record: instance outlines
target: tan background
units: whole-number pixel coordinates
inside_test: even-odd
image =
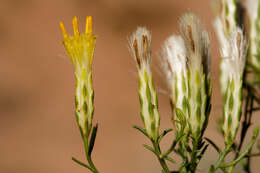
[[[213,109],[206,135],[223,147],[223,142],[221,135],[217,133],[215,119],[221,115],[221,109],[218,80],[219,75],[218,64],[217,44],[211,24],[213,18],[208,0],[56,0],[0,0],[0,141],[0,173],[49,173],[90,172],[71,161],[71,155],[84,161],[83,148],[79,132],[74,117],[74,79],[72,66],[61,44],[62,38],[58,24],[61,19],[64,23],[67,29],[71,34],[72,28],[71,20],[74,16],[78,16],[82,30],[84,29],[85,16],[92,15],[94,22],[94,31],[98,36],[94,61],[95,115],[94,122],[98,122],[100,126],[94,151],[94,160],[101,173],[117,173],[121,172],[128,173],[139,172],[160,173],[160,167],[155,157],[142,147],[142,143],[150,143],[141,134],[133,129],[132,125],[141,124],[137,91],[137,81],[135,65],[127,49],[127,37],[135,30],[138,25],[146,26],[152,30],[153,39],[152,44],[154,59],[153,63],[157,90],[159,91],[159,100],[162,123],[162,128],[171,127],[170,118],[170,110],[164,80],[159,71],[158,53],[164,40],[172,34],[178,32],[178,19],[184,12],[193,11],[201,18],[212,39],[212,72],[214,84],[213,103]],[[201,172],[206,172],[210,164],[216,160],[216,153],[211,147],[200,165]],[[254,159],[253,163],[254,173],[260,172],[256,169],[259,159]],[[172,134],[163,142],[166,146],[171,140]],[[254,123],[259,123],[254,118]]]

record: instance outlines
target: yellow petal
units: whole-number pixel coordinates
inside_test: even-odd
[[[74,34],[75,36],[79,36],[79,32],[78,21],[77,17],[75,16],[73,19],[72,23],[73,25]]]
[[[64,26],[63,22],[60,22],[60,29],[61,27],[62,34],[65,40],[68,36],[66,30]]]
[[[91,16],[87,16],[86,21],[86,34],[88,34],[92,35],[92,17]]]

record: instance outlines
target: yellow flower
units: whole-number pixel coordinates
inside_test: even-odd
[[[92,62],[95,45],[96,37],[95,35],[92,35],[92,18],[93,17],[89,16],[86,19],[86,29],[85,33],[79,33],[78,22],[77,17],[74,17],[72,22],[73,24],[74,36],[68,36],[68,35],[65,28],[63,23],[61,22],[60,21],[60,26],[64,39],[63,43],[69,56],[70,56],[72,62],[75,69],[75,73],[79,75],[84,68],[87,71],[91,71],[92,66]]]
[[[92,122],[94,110],[94,95],[92,77],[92,63],[96,37],[95,35],[92,35],[92,19],[90,15],[86,19],[86,29],[85,33],[79,33],[78,22],[77,18],[75,16],[72,23],[73,23],[74,36],[68,36],[68,35],[62,22],[60,24],[61,29],[64,39],[63,43],[68,54],[75,69],[76,85],[75,100],[76,110],[75,110],[77,121],[81,131],[81,133],[88,137],[92,127]]]

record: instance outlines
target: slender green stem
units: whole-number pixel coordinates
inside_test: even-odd
[[[157,157],[163,169],[163,172],[166,173],[170,173],[170,171],[165,161],[165,160],[161,155],[161,151],[160,147],[158,142],[152,140],[152,141],[154,148],[155,152],[158,153],[157,155]],[[160,155],[158,155],[159,153],[160,153]]]
[[[88,139],[85,137],[83,137],[84,144],[86,157],[90,167],[92,168],[92,172],[95,173],[99,173],[99,172],[95,166],[90,155],[89,156],[89,152]]]
[[[242,124],[242,128],[240,136],[240,140],[237,147],[235,149],[235,153],[234,162],[239,155],[242,147],[245,140],[245,137],[249,128],[251,124],[252,115],[254,111],[258,111],[260,107],[254,108],[253,103],[254,105],[254,101],[258,101],[258,99],[255,95],[256,91],[254,89],[254,84],[258,84],[256,83],[252,83],[247,79],[249,78],[248,74],[250,73],[248,70],[248,68],[256,69],[254,70],[260,71],[255,66],[248,62],[247,63],[246,70],[245,70],[243,78],[244,83],[243,86],[244,89],[246,94],[244,108],[244,112],[243,117],[244,119]],[[244,168],[244,170],[248,173],[250,173],[250,156],[246,158],[246,162]],[[234,165],[229,169],[229,172],[232,172]],[[249,155],[250,153],[252,151],[249,151]]]
[[[91,171],[93,172],[93,169],[91,167],[84,163],[80,161],[73,157],[72,156],[72,160],[82,166],[87,168]]]
[[[234,168],[234,166],[231,166],[228,171],[228,173],[232,173]]]
[[[245,137],[251,124],[251,122],[253,111],[257,111],[255,110],[254,109],[254,97],[252,92],[251,94],[250,87],[245,84],[246,92],[245,104],[244,109],[244,120],[242,124],[242,127],[240,140],[237,149],[236,147],[236,152],[235,156],[234,161],[239,157],[239,154],[242,148],[243,144],[245,140]],[[247,156],[245,165],[244,167],[246,172],[248,173],[252,172],[250,170],[250,157],[248,157]],[[232,165],[229,170],[229,173],[231,173],[235,166],[236,165]],[[249,154],[251,151],[251,149],[250,149],[247,154]]]
[[[217,171],[218,167],[219,169],[226,156],[230,151],[231,145],[227,145],[224,151],[222,152],[221,153],[217,162],[215,165],[216,166],[212,166],[209,172],[209,173],[213,173]]]
[[[197,157],[199,150],[199,146],[201,143],[202,142],[200,136],[199,138],[195,138],[195,141],[193,142],[193,146],[190,158],[190,168],[189,168],[191,173],[195,172],[198,164],[198,155]]]
[[[221,152],[221,149],[210,139],[206,137],[205,138],[205,139],[208,143],[212,145],[215,150],[219,153]]]
[[[166,157],[173,151],[174,151],[175,148],[180,139],[185,135],[183,134],[177,134],[177,135],[173,141],[171,146],[162,156],[162,158]]]
[[[182,161],[183,160],[181,165],[179,169],[179,172],[184,173],[188,172],[187,167],[188,169],[187,165],[189,164],[188,155],[187,146],[185,146],[189,144],[189,137],[186,133],[186,136],[185,134],[179,144],[179,149],[177,150],[177,154],[178,154],[182,157]]]
[[[260,128],[255,128],[253,136],[249,144],[243,153],[236,159],[230,163],[225,164],[218,166],[221,167],[232,167],[229,169],[233,169],[233,167],[239,162],[250,152],[256,141],[257,135],[258,137],[259,129]]]

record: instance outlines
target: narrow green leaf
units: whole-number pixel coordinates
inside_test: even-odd
[[[223,164],[219,167],[223,168],[228,167],[235,165],[243,159],[251,150],[255,143],[259,133],[259,127],[256,127],[254,130],[253,135],[250,141],[250,142],[243,153],[237,158],[233,161],[229,163],[225,164]]]
[[[149,138],[150,138],[145,129],[144,129],[140,127],[135,125],[135,126],[132,127],[136,129]]]
[[[89,170],[93,172],[92,168],[88,165],[80,161],[73,157],[72,156],[72,160],[78,164],[89,169]]]
[[[234,99],[233,95],[234,94],[230,93],[229,102],[229,110],[230,112],[233,111]]]
[[[177,103],[178,99],[179,93],[178,87],[177,83],[178,85],[178,78],[176,75],[175,78],[174,91],[176,93],[174,93],[176,101]]]
[[[88,155],[89,153],[90,157],[93,150],[95,142],[97,132],[98,128],[98,124],[96,124],[93,128],[91,135],[89,146]]]
[[[201,93],[201,89],[199,87],[196,94],[196,103],[199,105],[203,104],[202,103]]]
[[[175,163],[177,163],[170,157],[168,156],[164,158],[166,160],[174,164]]]
[[[205,136],[205,140],[208,142],[210,143],[208,144],[211,144],[215,150],[219,153],[221,153],[221,149],[210,139],[206,137]]]
[[[87,101],[84,101],[83,106],[83,110],[86,115],[88,112],[88,106],[86,102]]]
[[[198,157],[200,158],[198,159],[201,159],[206,151],[209,145],[210,144],[208,144],[204,146]]]
[[[82,89],[83,97],[86,97],[87,95],[87,89],[85,84],[84,84]]]
[[[156,155],[158,156],[159,155],[151,146],[144,144],[143,145],[144,147],[155,154]]]
[[[160,142],[164,136],[173,130],[174,129],[171,128],[164,130],[160,136],[158,138],[159,143],[158,141],[159,144]]]

